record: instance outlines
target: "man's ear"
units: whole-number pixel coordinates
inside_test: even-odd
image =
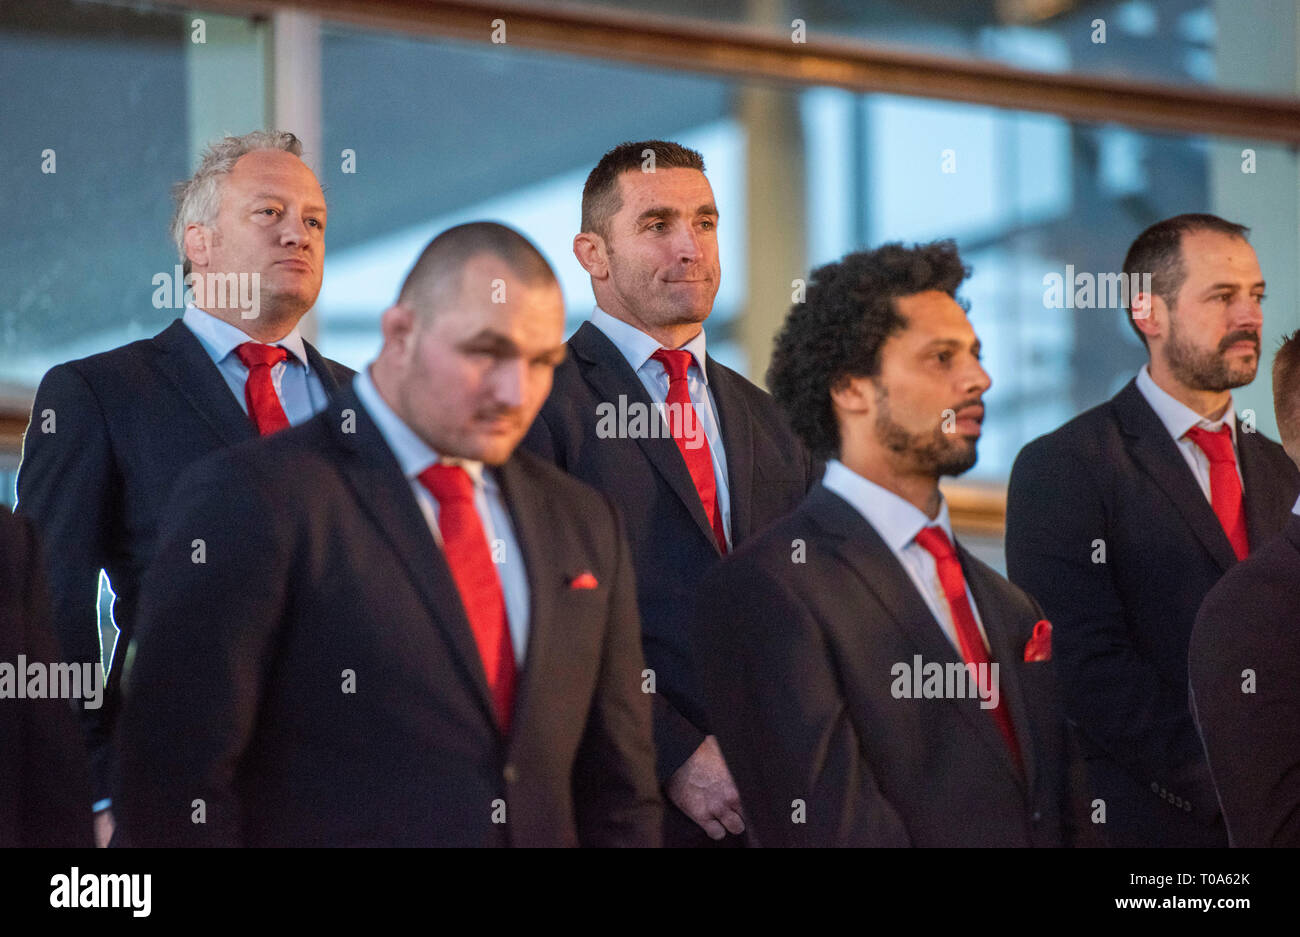
[[[606,244],[601,236],[592,232],[582,232],[575,236],[573,243],[573,252],[579,262],[592,278],[602,280],[608,277],[608,261]]]
[[[385,349],[391,346],[396,351],[405,352],[410,345],[417,326],[417,313],[399,301],[384,311],[381,316],[381,332]]]
[[[1154,293],[1139,292],[1133,295],[1131,304],[1132,318],[1136,328],[1148,339],[1163,337],[1167,332],[1169,315],[1168,308],[1163,299]]]
[[[873,379],[868,377],[843,375],[830,386],[830,396],[835,410],[857,415],[870,414],[874,408],[876,397],[876,389]]]
[[[192,267],[207,267],[210,262],[210,251],[215,231],[204,224],[191,223],[186,226],[183,240],[186,256]]]

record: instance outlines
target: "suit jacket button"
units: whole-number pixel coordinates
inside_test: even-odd
[[[1037,810],[1033,813],[1031,818],[1034,823],[1040,822],[1042,818],[1041,812]]]
[[[503,777],[506,782],[512,784],[518,781],[518,772],[516,767],[512,764],[507,764],[503,770]]]

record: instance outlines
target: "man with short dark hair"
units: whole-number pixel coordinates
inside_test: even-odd
[[[1243,227],[1210,215],[1180,215],[1144,230],[1129,250],[1126,273],[1150,276],[1150,288],[1130,295],[1131,320],[1146,344],[1149,361],[1115,397],[1024,447],[1013,466],[1008,492],[1006,546],[1009,577],[1041,602],[1055,626],[1066,712],[1077,723],[1095,797],[1105,815],[1104,834],[1116,846],[1222,846],[1227,840],[1219,806],[1187,702],[1187,647],[1196,610],[1216,580],[1285,525],[1300,486],[1300,475],[1280,447],[1234,413],[1231,389],[1252,382],[1258,368],[1264,279]]]
[[[1281,533],[1255,548],[1249,557],[1228,571],[1207,595],[1195,620],[1189,651],[1191,705],[1226,822],[1230,844],[1237,847],[1300,846],[1300,589],[1300,498]],[[1300,466],[1300,333],[1293,333],[1276,352],[1273,364],[1274,407],[1283,447],[1293,462]]]
[[[129,840],[140,845],[657,846],[663,817],[654,776],[650,705],[641,690],[643,664],[631,558],[613,506],[596,491],[516,447],[541,406],[563,352],[563,297],[548,263],[523,236],[499,224],[475,223],[452,228],[431,241],[382,319],[383,345],[376,360],[320,415],[298,428],[212,456],[181,477],[142,593],[136,652],[126,680],[122,735],[121,818]]]
[[[897,243],[854,254],[813,271],[804,303],[793,306],[777,341],[768,378],[773,394],[815,457],[829,458],[824,476],[796,510],[720,563],[701,583],[696,633],[700,674],[712,723],[761,845],[813,846],[1052,846],[1064,843],[1069,825],[1066,727],[1055,700],[1050,627],[1034,601],[956,543],[938,480],[973,467],[990,379],[980,363],[980,343],[954,293],[967,274],[951,240],[907,248]]]
[[[598,308],[569,340],[569,358],[556,371],[554,388],[524,445],[607,494],[619,505],[626,520],[637,573],[638,593],[654,712],[659,775],[670,803],[664,823],[667,845],[738,845],[745,821],[735,786],[708,726],[687,629],[699,577],[724,554],[798,504],[813,475],[807,455],[764,392],[707,354],[704,328],[721,280],[717,236],[718,211],[700,154],[678,144],[653,140],[621,144],[604,155],[589,177],[583,192],[582,230],[574,239],[574,253],[590,277]]]
[[[301,335],[297,324],[315,302],[322,283],[326,208],[317,178],[301,159],[301,142],[288,132],[257,131],[211,144],[192,177],[177,187],[172,234],[194,296],[181,317],[153,338],[51,368],[37,390],[17,481],[17,513],[32,519],[44,545],[53,600],[53,626],[68,660],[104,666],[108,683],[103,707],[82,714],[94,785],[97,842],[105,845],[112,833],[111,784],[112,737],[120,702],[121,657],[133,634],[141,576],[152,555],[166,500],[181,469],[210,452],[305,421],[324,406],[353,371],[320,355]],[[106,573],[114,595],[112,617],[119,634],[116,645],[102,650],[98,602],[100,570]]]

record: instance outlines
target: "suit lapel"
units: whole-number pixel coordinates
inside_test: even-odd
[[[1020,682],[1018,664],[1023,661],[1023,647],[1018,646],[1015,623],[1004,611],[997,583],[991,579],[989,572],[970,555],[958,542],[956,546],[964,575],[969,586],[989,641],[992,659],[999,663],[999,693],[1002,705],[1006,705],[1020,747],[1028,790],[1033,793],[1037,780],[1036,746],[1031,728],[1031,721]],[[1006,757],[1008,766],[1014,768],[1012,755],[1003,743],[1001,748]]]
[[[946,667],[949,663],[965,663],[960,654],[947,639],[908,573],[873,527],[850,505],[819,482],[814,487],[805,504],[819,526],[835,539],[835,553],[853,570],[911,642],[925,663],[936,662]],[[975,735],[999,757],[1020,784],[1024,782],[991,715],[972,700],[948,699],[971,725]]]
[[[708,357],[707,364],[710,390],[717,412],[727,467],[732,543],[738,545],[751,534],[752,514],[753,450],[752,417],[747,403],[735,382],[742,379]]]
[[[310,368],[317,376],[326,394],[328,399],[334,399],[340,390],[340,386],[328,362],[312,345],[304,340],[304,345]]]
[[[255,427],[232,393],[229,386],[197,338],[181,320],[176,320],[152,341],[160,352],[155,359],[156,366],[173,383],[180,395],[190,403],[201,418],[229,445],[257,437]]]
[[[1167,495],[1196,537],[1224,571],[1236,564],[1236,556],[1218,519],[1173,439],[1138,389],[1135,381],[1131,381],[1112,401],[1121,428],[1128,436],[1127,445],[1129,452]]]
[[[665,480],[690,513],[701,533],[717,551],[717,544],[702,503],[681,454],[640,379],[614,344],[596,327],[585,321],[570,340],[570,346],[585,365],[582,369],[583,375],[600,402],[607,402],[617,407],[621,396],[629,403],[642,404],[659,427],[658,438],[637,437],[636,441],[650,462]],[[589,417],[595,421],[595,413]]]
[[[548,661],[551,653],[557,649],[554,639],[556,590],[568,574],[557,560],[554,532],[545,525],[546,507],[543,498],[514,457],[494,471],[524,563],[529,596],[528,638],[523,668],[518,685],[512,718],[512,737],[518,737],[539,704],[538,699],[545,687],[546,674],[554,672]]]
[[[1266,462],[1260,435],[1254,432],[1248,433],[1241,430],[1242,423],[1238,417],[1238,451],[1243,479],[1243,497],[1249,547],[1252,552],[1279,530],[1279,519],[1286,517],[1294,501],[1292,492],[1283,488],[1272,475]]]
[[[353,489],[356,500],[394,550],[433,619],[453,649],[463,675],[477,697],[486,718],[496,725],[497,719],[480,654],[450,570],[411,491],[410,484],[363,405],[350,388],[343,391],[326,410],[333,440],[344,452],[339,464],[344,478]],[[344,432],[342,411],[350,409],[356,414],[355,432]]]

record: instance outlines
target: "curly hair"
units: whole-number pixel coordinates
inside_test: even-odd
[[[766,381],[776,401],[815,458],[824,459],[839,455],[840,432],[829,392],[847,377],[878,375],[880,368],[880,349],[890,335],[906,327],[906,322],[896,309],[894,299],[932,290],[941,291],[956,299],[956,290],[971,272],[961,261],[954,240],[943,240],[907,247],[897,242],[850,254],[812,271],[803,303],[794,303],[776,339]]]

